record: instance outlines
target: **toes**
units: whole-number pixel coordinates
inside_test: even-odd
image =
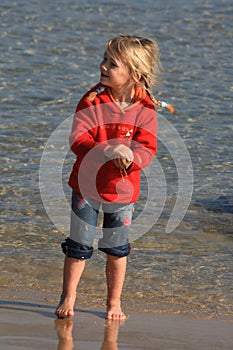
[[[66,310],[59,308],[55,311],[56,316],[60,319],[69,318],[73,317],[74,313],[73,310],[70,309]]]
[[[126,318],[125,314],[123,313],[117,314],[119,313],[107,313],[106,318],[106,319],[111,320],[125,320]]]
[[[70,318],[74,316],[74,314],[73,310],[68,310],[67,315],[68,318]]]

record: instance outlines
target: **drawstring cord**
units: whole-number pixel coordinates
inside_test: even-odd
[[[120,173],[122,178],[122,182],[126,182],[125,181],[124,177],[128,177],[128,176],[127,172],[125,168],[121,169],[120,167]]]

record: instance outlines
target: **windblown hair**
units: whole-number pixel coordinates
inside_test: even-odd
[[[113,60],[117,61],[121,61],[125,63],[129,68],[132,76],[136,82],[144,86],[151,94],[151,85],[157,86],[160,79],[161,73],[161,66],[159,53],[159,49],[156,42],[154,40],[145,38],[138,36],[121,35],[113,38],[108,41],[106,45],[106,52]]]
[[[113,61],[120,61],[124,63],[129,67],[132,78],[135,80],[135,83],[141,86],[146,90],[152,101],[156,106],[168,108],[167,109],[171,112],[175,114],[175,110],[173,106],[160,101],[155,98],[152,92],[152,86],[157,86],[160,80],[162,73],[162,66],[160,60],[159,49],[157,44],[155,40],[134,35],[119,35],[107,41],[105,51]]]

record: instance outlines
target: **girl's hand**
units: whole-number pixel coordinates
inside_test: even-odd
[[[116,163],[120,165],[121,164],[124,168],[126,164],[127,168],[132,162],[134,158],[134,156],[132,151],[130,148],[123,144],[118,144],[120,145],[112,146],[108,146],[106,147],[104,152],[106,157],[115,161],[117,160],[118,162]]]
[[[127,160],[124,158],[116,158],[118,159],[113,159],[113,162],[117,168],[122,169],[128,169],[128,168],[132,163],[132,162]]]
[[[132,150],[128,147],[123,144],[118,144],[120,145],[112,146],[108,146],[105,150],[105,156],[110,159],[112,159],[113,162],[117,168],[122,169],[126,169],[130,166],[133,161],[134,157]]]

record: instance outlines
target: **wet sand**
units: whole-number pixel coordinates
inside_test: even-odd
[[[0,303],[0,310],[1,314],[0,325],[0,334],[1,348],[6,350],[35,349],[48,349],[68,350],[75,349],[92,350],[96,349],[109,350],[131,349],[156,350],[179,350],[185,349],[192,350],[200,349],[211,350],[232,350],[233,338],[232,334],[233,324],[232,320],[214,319],[198,319],[187,315],[146,312],[142,313],[130,312],[129,318],[123,323],[105,321],[105,313],[98,310],[77,308],[75,315],[71,320],[56,320],[54,313],[54,305],[49,302],[45,303],[1,298]]]

